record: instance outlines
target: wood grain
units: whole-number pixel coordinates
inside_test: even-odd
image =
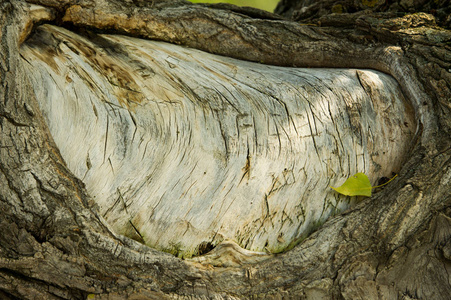
[[[144,242],[152,247],[186,257],[198,254],[200,243],[209,243],[214,246],[225,240],[233,240],[246,249],[257,251],[279,252],[310,233],[330,216],[345,210],[350,204],[349,199],[335,194],[328,186],[339,186],[348,176],[358,172],[367,173],[374,184],[379,178],[398,171],[415,129],[413,115],[395,81],[390,77],[377,71],[348,69],[309,69],[276,67],[241,61],[174,45],[116,35],[98,35],[87,32],[81,35],[54,26],[44,25],[22,48],[21,52],[33,81],[33,85],[53,137],[71,171],[82,180],[98,205],[102,215],[116,232]]]

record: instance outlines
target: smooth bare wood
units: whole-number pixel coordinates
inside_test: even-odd
[[[0,221],[0,278],[1,296],[5,298],[82,299],[93,293],[98,299],[135,297],[184,299],[188,297],[245,298],[287,298],[402,299],[417,298],[438,299],[451,298],[449,282],[450,250],[450,138],[450,33],[448,29],[436,26],[434,16],[424,13],[396,16],[371,12],[341,15],[340,27],[333,26],[336,15],[323,16],[323,26],[302,26],[295,22],[252,17],[244,12],[197,6],[183,2],[139,1],[135,3],[114,1],[68,1],[60,2],[43,0],[34,2],[49,8],[55,24],[62,24],[62,17],[73,27],[83,26],[165,40],[225,55],[264,63],[291,66],[370,68],[385,72],[393,76],[412,105],[419,125],[407,162],[403,164],[397,179],[379,193],[350,210],[330,220],[292,250],[255,264],[240,263],[238,267],[220,267],[212,260],[201,262],[186,262],[115,234],[92,209],[94,202],[86,191],[83,184],[66,166],[48,129],[19,53],[19,45],[30,21],[30,9],[21,1],[1,1],[0,28],[0,80],[2,87],[0,91],[0,204],[4,216]],[[123,21],[128,17],[144,21],[135,27]],[[104,19],[117,20],[121,27],[105,26]]]
[[[350,176],[358,172],[365,172],[375,185],[379,177],[389,177],[398,172],[409,148],[416,128],[413,112],[393,79],[382,73],[368,70],[279,68],[230,59],[172,45],[129,38],[115,35],[81,36],[57,27],[41,26],[22,47],[21,53],[50,131],[70,170],[85,183],[89,193],[95,200],[101,214],[116,232],[139,240],[154,248],[186,257],[198,254],[203,245],[215,246],[225,240],[233,240],[246,249],[256,251],[281,252],[301,238],[305,237],[329,217],[349,208],[349,200],[332,191],[329,186],[339,186]]]

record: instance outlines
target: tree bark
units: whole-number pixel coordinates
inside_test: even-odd
[[[450,111],[451,58],[448,1],[431,1],[414,9],[429,9],[428,13],[396,14],[396,7],[375,4],[372,10],[358,11],[375,1],[363,1],[364,7],[350,8],[343,4],[341,13],[324,1],[321,9],[302,1],[282,1],[277,10],[295,21],[255,10],[226,6],[195,5],[182,1],[63,1],[42,0],[33,2],[36,6],[20,1],[2,1],[0,9],[0,82],[0,129],[0,202],[3,215],[0,221],[0,295],[6,299],[83,299],[87,298],[108,299],[134,298],[163,299],[205,298],[228,299],[264,298],[347,299],[451,299],[449,271],[451,258],[450,225],[451,132]],[[208,254],[191,260],[182,260],[115,233],[96,210],[96,202],[87,191],[85,185],[67,165],[40,106],[23,49],[40,30],[36,25],[48,23],[74,30],[82,28],[99,33],[114,33],[174,43],[238,59],[285,67],[354,68],[374,69],[392,75],[415,111],[416,133],[410,148],[404,150],[408,159],[401,167],[398,178],[387,187],[328,221],[292,249],[282,254],[266,256],[249,252],[230,242],[221,244]]]

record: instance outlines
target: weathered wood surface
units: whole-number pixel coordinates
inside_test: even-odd
[[[338,214],[349,206],[349,200],[332,191],[329,186],[338,186],[356,172],[365,172],[375,184],[380,177],[389,177],[400,169],[411,143],[416,126],[413,112],[393,78],[377,71],[346,69],[301,69],[276,67],[240,61],[174,45],[114,35],[87,34],[83,37],[61,28],[46,25],[39,27],[22,47],[21,54],[52,136],[70,170],[85,183],[88,191],[98,205],[101,214],[116,232],[139,240],[154,248],[186,257],[198,254],[206,244],[211,248],[225,240],[233,240],[246,249],[257,251],[279,252],[314,230],[331,215]]]
[[[6,299],[83,299],[94,293],[98,299],[168,298],[179,299],[205,298],[230,299],[290,299],[360,299],[451,299],[449,272],[451,257],[450,164],[451,146],[450,97],[451,59],[449,43],[451,36],[449,29],[437,26],[433,15],[423,13],[400,15],[360,12],[340,15],[322,15],[323,26],[305,25],[237,9],[207,8],[179,1],[71,1],[38,0],[32,1],[47,6],[38,13],[30,12],[22,0],[0,1],[0,208],[3,213],[0,223],[0,296]],[[81,182],[66,166],[52,138],[37,102],[24,61],[20,56],[19,46],[30,31],[30,24],[42,20],[61,26],[63,15],[68,20],[77,11],[77,22],[69,26],[79,27],[90,26],[98,30],[148,37],[200,48],[212,52],[259,62],[289,66],[367,68],[383,71],[393,76],[412,105],[420,125],[407,161],[402,167],[396,180],[372,198],[363,201],[354,208],[329,220],[315,232],[292,250],[249,266],[248,252],[231,243],[222,244],[197,263],[184,261],[113,233],[92,208],[94,203]],[[119,27],[104,26],[104,18],[93,18],[97,13],[122,22]],[[449,5],[432,0],[427,2],[449,9]],[[122,23],[128,16],[143,22]],[[299,9],[307,13],[310,8],[301,5]]]

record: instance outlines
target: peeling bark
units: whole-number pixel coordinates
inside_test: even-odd
[[[83,299],[92,294],[99,299],[135,297],[160,299],[209,298],[316,298],[451,299],[448,271],[450,264],[450,148],[450,71],[451,67],[450,30],[436,25],[434,15],[422,13],[397,16],[378,12],[348,13],[341,16],[325,14],[321,16],[321,26],[305,25],[267,15],[256,16],[244,11],[190,4],[183,1],[124,2],[114,1],[60,1],[32,1],[44,7],[31,7],[21,1],[2,1],[0,10],[0,79],[2,87],[0,91],[0,204],[4,216],[0,221],[0,295],[5,298]],[[92,30],[162,40],[236,58],[280,66],[365,68],[385,72],[394,78],[413,108],[418,126],[413,145],[406,153],[409,158],[401,167],[398,178],[387,187],[342,214],[330,219],[311,235],[289,251],[256,262],[255,257],[233,244],[218,246],[206,256],[188,261],[157,251],[114,232],[94,208],[95,204],[81,179],[66,165],[36,98],[26,61],[20,55],[19,48],[31,31],[30,23],[49,22],[72,29],[87,27]],[[447,27],[445,19],[439,17],[439,25]],[[340,26],[331,26],[337,19],[341,20]],[[86,166],[94,162],[84,158]]]

